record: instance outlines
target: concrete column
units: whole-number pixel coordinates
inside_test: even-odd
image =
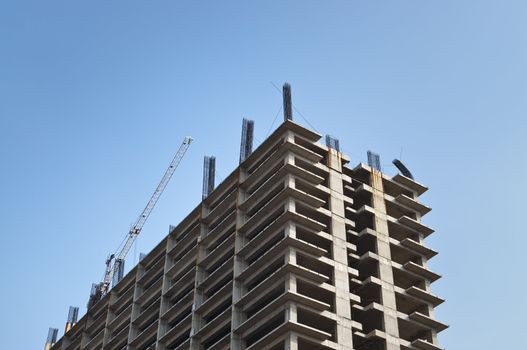
[[[294,212],[296,211],[296,204],[294,199],[288,198],[285,203],[284,206],[285,211],[289,211]]]
[[[110,339],[111,333],[109,328],[108,327],[109,323],[114,319],[115,315],[111,308],[111,305],[118,299],[117,294],[118,293],[110,293],[108,304],[107,315],[105,323],[104,334],[103,338],[102,347],[105,348],[107,343]],[[69,346],[69,340],[68,342],[67,346],[68,344]]]
[[[292,248],[288,248],[284,257],[284,262],[286,265],[289,264],[296,264],[296,249]],[[287,275],[291,277],[286,279],[286,290],[290,290],[294,292],[296,292],[296,278],[292,277],[294,276]]]
[[[197,265],[197,262],[206,256],[206,249],[200,241],[208,234],[208,226],[201,220],[209,214],[209,207],[202,203],[201,211],[202,211],[200,219],[200,232],[197,245],[198,245],[195,270],[194,298],[192,308],[192,322],[190,338],[190,350],[198,350],[202,349],[200,342],[194,335],[200,330],[203,325],[202,316],[194,311],[194,310],[204,302],[204,297],[203,292],[198,287],[200,283],[204,281],[207,277],[206,271]]]
[[[135,318],[139,316],[141,311],[140,306],[137,302],[137,299],[142,295],[143,289],[141,285],[137,282],[140,278],[145,272],[144,266],[140,262],[137,267],[136,274],[136,282],[134,285],[134,292],[130,320],[134,320]],[[139,333],[137,327],[130,322],[130,326],[127,343],[130,344],[132,341]],[[128,344],[127,350],[134,350],[136,349]]]
[[[289,303],[287,303],[285,310],[285,317],[286,321],[297,322],[298,315],[297,306],[295,303],[291,302]]]
[[[295,223],[291,222],[289,222],[285,225],[284,230],[284,235],[285,237],[289,237],[296,238],[296,227]]]
[[[329,201],[331,213],[331,233],[333,237],[333,242],[332,246],[334,265],[335,305],[336,322],[337,326],[336,333],[336,342],[341,350],[353,350],[353,341],[351,325],[351,310],[347,253],[344,197],[343,190],[342,158],[339,152],[333,149],[328,149],[328,155],[329,179],[328,184],[330,191]]]
[[[391,256],[387,218],[382,177],[382,173],[372,167],[371,172],[371,182],[373,190],[372,205],[375,210],[374,226],[377,236],[377,251],[379,258],[379,276],[382,285],[381,292],[381,298],[383,306],[383,317],[384,331],[386,335],[387,350],[400,350],[398,327],[396,301],[395,297],[393,273],[391,263]]]
[[[167,277],[166,273],[174,263],[174,259],[168,255],[169,250],[176,244],[174,237],[171,236],[169,231],[169,236],[167,237],[167,241],[165,251],[165,260],[163,278],[162,282],[161,297],[159,313],[158,319],[159,319],[157,334],[157,338],[156,347],[157,350],[167,350],[166,345],[159,342],[159,339],[163,337],[169,329],[166,320],[161,319],[161,316],[168,310],[170,306],[169,301],[165,294],[168,290],[170,286],[170,281]]]
[[[284,350],[298,350],[298,338],[296,334],[288,333],[290,334],[286,337],[284,346]]]
[[[86,347],[86,346],[90,340],[90,336],[86,331],[86,327],[84,327],[84,328],[81,335],[81,340],[80,349],[85,349]],[[88,311],[88,314],[84,317],[86,317],[86,324],[91,323],[93,318],[92,317],[89,313],[89,309]]]
[[[235,305],[243,296],[247,291],[246,285],[236,279],[247,266],[245,259],[239,255],[240,250],[244,247],[246,240],[245,234],[239,231],[239,228],[244,224],[246,215],[245,213],[238,208],[239,204],[246,199],[246,193],[240,188],[239,184],[247,175],[245,169],[241,168],[239,170],[238,181],[236,211],[236,227],[234,247],[233,287],[232,298],[231,336],[230,349],[233,350],[240,350],[245,349],[245,343],[239,334],[234,333],[234,330],[246,320],[246,316],[241,308],[236,307]]]

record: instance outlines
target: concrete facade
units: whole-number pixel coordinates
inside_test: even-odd
[[[434,307],[444,301],[431,292],[429,285],[440,277],[427,268],[427,261],[437,253],[426,246],[423,240],[434,231],[421,223],[421,219],[430,209],[416,199],[427,187],[401,175],[391,177],[364,164],[348,168],[349,159],[344,155],[319,143],[321,136],[291,121],[286,121],[266,140],[176,227],[171,227],[169,234],[66,334],[53,346],[52,350],[122,350],[173,349],[214,350],[226,349],[351,350],[395,349],[408,350],[438,350],[437,333],[448,327],[434,318]]]

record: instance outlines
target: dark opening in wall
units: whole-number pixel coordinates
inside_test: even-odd
[[[298,190],[307,194],[315,197],[323,201],[325,203],[321,206],[329,211],[329,193],[325,192],[314,186],[303,181],[296,177],[295,182],[295,188]]]
[[[329,234],[331,229],[331,218],[325,214],[321,212],[316,210],[316,209],[303,204],[300,202],[295,202],[295,211],[299,214],[307,217],[313,220],[317,221],[325,226],[324,232]]]
[[[271,214],[262,222],[257,226],[252,228],[247,232],[246,236],[250,241],[264,230],[284,213],[284,209],[285,208],[281,207],[277,209]]]
[[[180,313],[172,320],[168,323],[168,328],[170,329],[172,328],[186,318],[192,311],[192,305],[188,307],[185,310]]]
[[[360,209],[362,206],[366,205],[371,207],[372,205],[372,194],[369,192],[365,190],[361,190],[361,191],[358,190],[353,193],[353,203],[352,208],[356,210]]]
[[[214,294],[218,291],[226,284],[232,281],[233,276],[233,272],[229,273],[231,274],[228,274],[222,279],[216,283],[211,287],[204,293],[207,298],[208,298]]]
[[[395,197],[400,196],[398,195],[403,194],[411,198],[415,197],[413,192],[404,188],[400,185],[392,181],[387,180],[383,178],[383,189],[385,193]]]
[[[315,233],[313,233],[306,229],[298,225],[296,227],[296,236],[298,239],[314,245],[327,251],[324,255],[328,258],[332,259],[332,241],[320,236]]]
[[[175,349],[184,342],[188,339],[189,339],[190,335],[191,328],[188,328],[188,330],[184,331],[183,334],[178,337],[166,347],[168,347],[168,349],[173,350]]]
[[[207,314],[203,316],[203,320],[204,319],[206,323],[208,323],[221,314],[226,310],[231,308],[232,302],[232,298],[228,298],[225,300],[219,305]]]
[[[264,270],[260,272],[258,277],[257,277],[249,283],[247,285],[247,290],[250,291],[270,276],[275,272],[281,267],[284,265],[284,261],[283,256],[280,256],[277,261],[271,262],[270,262],[268,266]]]
[[[334,311],[334,307],[335,299],[334,293],[318,286],[300,279],[297,279],[297,292],[310,298],[320,301],[329,305],[329,311]]]
[[[325,187],[328,187],[328,172],[314,165],[316,164],[305,160],[298,157],[295,157],[294,162],[295,165],[307,171],[319,176],[323,179],[321,185]]]
[[[356,225],[356,231],[359,232],[366,228],[375,229],[374,224],[374,215],[370,212],[366,211],[362,211],[356,215],[353,219]]]
[[[360,296],[361,300],[360,304],[365,307],[369,305],[374,302],[380,304],[382,303],[381,296],[381,286],[375,283],[367,283],[359,288],[356,293]]]
[[[298,350],[319,350],[323,348],[321,348],[320,344],[315,343],[313,342],[299,337],[298,340]],[[326,349],[325,346],[323,349]]]
[[[368,252],[371,252],[377,254],[377,249],[376,238],[374,235],[368,234],[363,234],[357,241],[357,254],[360,256]]]
[[[263,255],[266,253],[274,246],[284,239],[284,231],[279,231],[276,233],[261,246],[255,253],[247,257],[246,261],[250,265],[257,260]]]
[[[394,280],[394,284],[398,287],[405,289],[410,288],[408,287],[414,286],[421,289],[426,290],[424,278],[419,277],[415,275],[399,269],[393,269]]]
[[[277,315],[270,319],[267,323],[256,329],[252,333],[247,336],[246,341],[246,347],[249,347],[271,332],[285,322],[284,313],[283,311]]]
[[[257,204],[252,208],[245,213],[250,217],[251,217],[257,213],[282,191],[284,190],[284,182],[281,180],[274,185],[268,192],[262,193],[256,193],[253,195],[258,196],[258,200]]]
[[[397,219],[401,218],[402,216],[406,216],[411,218],[415,220],[417,220],[417,215],[415,211],[413,210],[407,209],[404,207],[395,202],[385,200],[385,203],[387,215],[391,216],[392,218]]]
[[[280,138],[274,145],[253,165],[249,168],[247,170],[248,174],[252,174],[254,172],[269,158],[277,151],[284,142],[284,138]]]
[[[226,251],[225,251],[221,257],[205,271],[210,274],[211,274],[218,269],[234,255],[234,247],[231,248]]]
[[[372,258],[364,258],[366,259],[362,259],[359,263],[359,277],[362,281],[363,280],[371,276],[379,278],[378,265],[378,261]]]
[[[271,177],[279,171],[284,165],[283,161],[279,160],[274,164],[270,165],[269,169],[265,170],[265,174],[255,175],[256,176],[261,176],[253,185],[248,188],[246,193],[248,198],[250,197],[258,191],[263,185],[269,181]]]
[[[225,230],[221,236],[218,236],[218,239],[215,239],[207,248],[207,254],[211,252],[215,249],[223,242],[235,232],[235,225],[234,225],[229,228],[230,229]]]
[[[255,314],[277,298],[284,293],[285,290],[284,283],[282,283],[270,291],[266,293],[259,298],[258,302],[251,306],[246,312],[247,319],[250,319]]]
[[[358,346],[357,345],[357,350],[386,350],[386,344],[385,340],[374,338],[375,339],[371,339],[364,342]]]
[[[336,325],[335,321],[309,311],[302,308],[297,308],[297,321],[302,324],[322,331],[331,334],[329,340],[335,341],[336,329]]]
[[[402,225],[395,223],[391,221],[388,221],[388,226],[389,236],[399,241],[401,241],[405,239],[405,238],[409,238],[417,242],[419,242],[419,236],[417,233],[409,231],[409,230],[404,228]]]
[[[396,300],[397,310],[408,315],[416,311],[428,316],[429,316],[429,310],[427,304],[417,299],[405,296],[406,295],[396,294]]]
[[[328,283],[332,284],[334,276],[333,275],[333,267],[318,260],[303,254],[297,252],[297,263],[298,265],[306,268],[323,275],[328,278]]]
[[[144,344],[147,344],[139,348],[139,350],[154,350],[156,345],[156,337],[155,335],[152,337]]]
[[[204,350],[208,349],[227,335],[230,334],[231,330],[231,325],[229,321],[226,325],[214,334],[208,338],[204,340],[202,344]]]

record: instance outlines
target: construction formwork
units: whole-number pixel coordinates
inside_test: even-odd
[[[430,284],[441,276],[427,268],[427,261],[437,253],[425,245],[423,240],[434,231],[422,223],[420,218],[430,210],[417,199],[428,188],[403,175],[390,176],[365,164],[349,167],[347,156],[319,142],[321,135],[287,120],[253,152],[178,225],[149,253],[101,300],[53,346],[52,350],[106,349],[111,350],[184,349],[203,350],[238,349],[304,350],[319,349],[369,349],[438,350],[437,333],[448,327],[434,318],[434,307],[444,301],[431,292]]]

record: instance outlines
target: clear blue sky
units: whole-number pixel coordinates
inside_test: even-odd
[[[452,0],[432,1],[43,1],[5,0],[0,3],[0,208],[3,217],[0,238],[2,275],[0,293],[2,349],[42,349],[50,325],[63,329],[69,305],[79,305],[83,315],[91,283],[101,279],[107,253],[114,250],[148,199],[184,136],[190,133],[196,139],[131,252],[129,262],[158,243],[167,232],[169,224],[175,224],[200,202],[202,155],[216,155],[219,182],[237,165],[241,117],[255,119],[257,144],[267,136],[282,99],[270,82],[292,84],[294,104],[318,131],[336,136],[354,164],[364,160],[368,148],[380,153],[387,173],[395,173],[390,160],[401,155],[418,180],[431,187],[422,200],[435,209],[424,220],[438,232],[426,242],[441,253],[431,261],[431,268],[445,277],[433,285],[433,292],[448,300],[436,310],[436,318],[451,325],[439,338],[447,349],[526,349],[525,316],[527,312],[525,254],[527,240],[524,226],[527,167],[525,162],[527,121],[527,4],[523,1]]]

